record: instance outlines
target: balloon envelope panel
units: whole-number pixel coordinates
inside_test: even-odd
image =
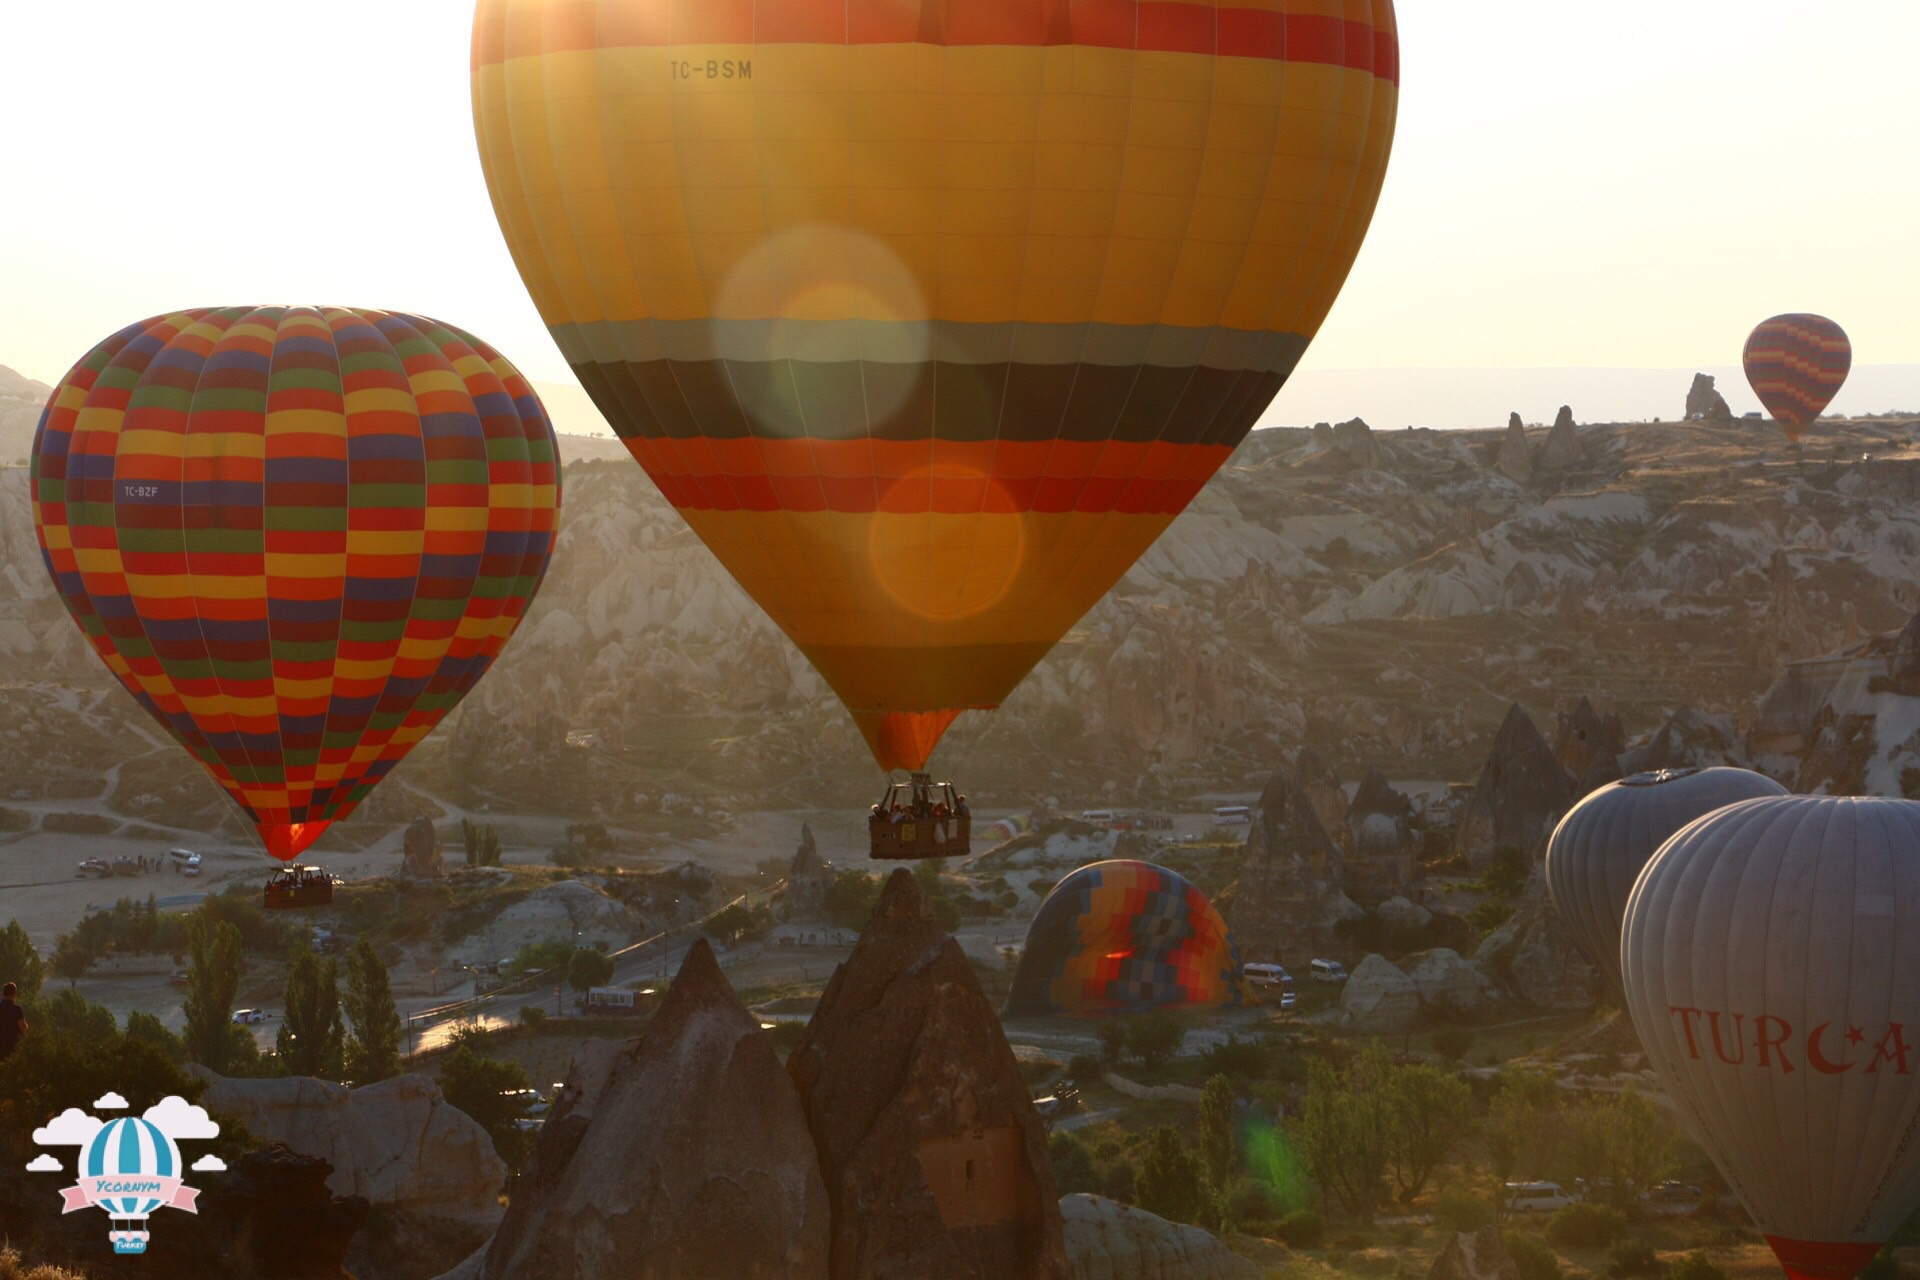
[[[1661,845],[1678,830],[1715,809],[1743,800],[1788,794],[1786,788],[1761,774],[1733,767],[1641,773],[1603,786],[1580,801],[1559,823],[1549,842],[1545,868],[1549,891],[1578,948],[1601,972],[1611,991],[1622,999],[1620,959],[1621,924],[1633,883]]]
[[[1058,883],[1043,902],[1030,928],[1005,1010],[1007,1016],[1107,1013],[1175,1006],[1240,1004],[1238,953],[1223,919],[1204,894],[1175,872],[1141,861],[1115,860],[1083,867]]]
[[[103,660],[144,708],[200,761],[254,823],[271,854],[289,860],[356,804],[479,681],[523,616],[549,562],[561,489],[553,430],[536,396],[508,360],[476,338],[432,319],[380,311],[275,306],[185,310],[130,325],[89,352],[56,387],[41,420],[32,457],[32,500],[44,561],[66,606]]]
[[[1759,325],[1748,338],[1744,353],[1744,368],[1750,384],[1770,414],[1784,426],[1794,440],[1827,408],[1844,384],[1850,371],[1852,355],[1850,342],[1844,330],[1832,320],[1811,313],[1775,316]]]
[[[1769,1239],[1791,1276],[1846,1280],[1867,1262],[1920,1200],[1920,982],[1920,803],[1888,799],[1793,796],[1751,800],[1718,810],[1676,833],[1647,866],[1629,899],[1622,948],[1627,1003],[1640,1039],[1689,1131],[1702,1143]]]
[[[1398,45],[1391,0],[994,0],[480,0],[472,49],[475,128],[497,216],[530,293],[581,381],[654,482],[846,702],[883,767],[918,767],[960,710],[995,706],[1185,507],[1265,409],[1317,331],[1357,252],[1382,184],[1398,104]]]

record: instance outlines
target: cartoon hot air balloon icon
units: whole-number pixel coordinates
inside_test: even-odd
[[[150,1215],[164,1206],[173,1206],[185,1170],[180,1151],[172,1139],[151,1121],[137,1117],[124,1117],[105,1124],[82,1152],[79,1170],[90,1201],[110,1216],[109,1239],[116,1254],[143,1254],[151,1237],[146,1226]],[[184,1206],[191,1208],[192,1201],[189,1193]]]
[[[497,217],[534,301],[582,383],[659,488],[747,591],[809,658],[850,710],[882,768],[918,770],[962,710],[994,708],[1190,502],[1283,385],[1341,289],[1378,199],[1394,131],[1399,63],[1392,0],[1229,0],[1170,3],[1051,0],[479,0],[471,44],[475,130]]]
[[[546,572],[561,492],[553,430],[537,398],[508,360],[473,336],[433,319],[364,309],[267,306],[186,310],[132,324],[96,346],[53,390],[32,453],[32,502],[44,560],[64,603],[103,660],[141,705],[202,763],[256,827],[268,852],[289,861],[352,808],[473,688],[512,634]]]
[[[1890,799],[1787,796],[1743,801],[1700,818],[1670,839],[1643,871],[1628,902],[1621,950],[1628,1007],[1642,1044],[1689,1131],[1710,1153],[1794,1280],[1852,1280],[1920,1200],[1920,981],[1920,803]]]
[[[1609,991],[1624,1004],[1620,964],[1621,923],[1630,892],[1642,869],[1669,837],[1694,820],[1718,808],[1747,799],[1788,794],[1785,788],[1766,776],[1734,767],[1648,771],[1605,785],[1581,800],[1560,820],[1549,842],[1544,868],[1549,892],[1578,949],[1599,969]]]
[[[1787,314],[1773,317],[1759,325],[1748,338],[1744,353],[1744,367],[1749,383],[1769,413],[1780,423],[1790,439],[1797,442],[1808,426],[1819,417],[1843,386],[1851,369],[1852,353],[1848,335],[1834,321],[1814,314]]]

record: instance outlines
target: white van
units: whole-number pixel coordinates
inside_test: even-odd
[[[200,874],[202,865],[202,857],[198,853],[176,846],[168,851],[168,858],[179,870],[183,875],[196,876]]]
[[[1212,812],[1212,824],[1217,826],[1249,825],[1252,818],[1252,807],[1244,805],[1217,806]]]
[[[1576,1203],[1576,1198],[1564,1190],[1559,1184],[1550,1182],[1507,1182],[1505,1186],[1505,1207],[1509,1212],[1524,1213],[1551,1213]]]
[[[1350,975],[1338,961],[1316,958],[1310,962],[1310,977],[1315,981],[1333,983],[1345,982]]]
[[[1096,825],[1103,826],[1111,824],[1116,816],[1115,811],[1110,809],[1091,809],[1080,812],[1080,821]]]
[[[1253,987],[1268,990],[1275,989],[1279,990],[1279,1005],[1283,1010],[1292,1008],[1297,1000],[1293,980],[1283,967],[1276,963],[1249,963],[1242,966],[1242,974],[1245,981]]]

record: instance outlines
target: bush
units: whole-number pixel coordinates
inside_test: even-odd
[[[1467,1192],[1453,1191],[1440,1195],[1435,1208],[1435,1217],[1446,1230],[1458,1233],[1476,1231],[1494,1223],[1496,1216],[1493,1206],[1484,1198]]]
[[[1055,1132],[1050,1139],[1049,1150],[1056,1182],[1061,1195],[1080,1193],[1098,1193],[1100,1185],[1099,1177],[1090,1150],[1070,1132]]]
[[[1652,1246],[1643,1241],[1630,1238],[1621,1238],[1614,1243],[1606,1270],[1606,1275],[1617,1278],[1651,1276],[1659,1275],[1662,1269],[1656,1253]]]
[[[1492,860],[1481,878],[1480,884],[1485,891],[1506,898],[1513,898],[1524,890],[1531,868],[1531,861],[1522,850],[1513,846],[1500,846],[1495,850]]]
[[[1278,1206],[1270,1190],[1263,1184],[1255,1180],[1242,1178],[1231,1190],[1225,1206],[1227,1220],[1237,1225],[1270,1219]]]
[[[1702,1251],[1693,1251],[1667,1265],[1665,1274],[1666,1280],[1727,1280],[1726,1273],[1719,1267],[1710,1261]]]
[[[1467,917],[1476,934],[1483,937],[1492,933],[1512,917],[1514,910],[1510,903],[1496,898],[1487,898],[1474,907]]]
[[[537,1005],[524,1005],[519,1012],[519,1017],[522,1024],[529,1027],[537,1026],[548,1016],[544,1007]]]
[[[1626,1231],[1626,1220],[1619,1210],[1600,1204],[1578,1203],[1559,1209],[1549,1221],[1545,1233],[1548,1240],[1557,1247],[1575,1249],[1598,1249],[1610,1245]]]
[[[1318,1249],[1324,1244],[1326,1232],[1324,1219],[1317,1212],[1310,1210],[1298,1210],[1288,1214],[1278,1222],[1276,1230],[1279,1238],[1293,1249]]]
[[[1186,1037],[1188,1026],[1186,1017],[1175,1009],[1155,1009],[1134,1016],[1127,1032],[1127,1042],[1131,1051],[1147,1068],[1156,1069],[1177,1054]]]
[[[1099,1058],[1091,1055],[1075,1054],[1068,1063],[1066,1070],[1067,1077],[1079,1083],[1100,1079],[1102,1064]]]
[[[1532,1235],[1516,1231],[1503,1232],[1503,1239],[1522,1280],[1559,1280],[1562,1274],[1559,1259],[1552,1249]]]
[[[1270,1053],[1267,1045],[1257,1040],[1242,1040],[1231,1032],[1226,1040],[1213,1046],[1203,1055],[1206,1076],[1223,1075],[1240,1079],[1254,1078],[1265,1074]]]
[[[1101,1047],[1100,1054],[1102,1062],[1109,1066],[1117,1066],[1125,1053],[1128,1040],[1128,1027],[1126,1022],[1118,1018],[1108,1018],[1099,1025],[1097,1035]]]
[[[1456,1023],[1451,1023],[1435,1031],[1433,1038],[1433,1044],[1436,1051],[1444,1060],[1454,1063],[1461,1061],[1471,1049],[1474,1041],[1474,1033],[1469,1027]]]

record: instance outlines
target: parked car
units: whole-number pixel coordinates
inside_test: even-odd
[[[1701,1199],[1703,1191],[1699,1187],[1680,1183],[1676,1181],[1666,1181],[1657,1185],[1648,1192],[1645,1198],[1656,1203],[1692,1203]]]
[[[1577,1197],[1569,1193],[1558,1184],[1551,1182],[1507,1182],[1505,1186],[1507,1211],[1519,1213],[1550,1213],[1577,1203]]]
[[[1316,958],[1310,961],[1310,977],[1315,981],[1333,983],[1345,982],[1349,976],[1343,966],[1336,960]]]
[[[1282,1010],[1292,1009],[1297,1001],[1293,981],[1285,969],[1277,963],[1254,962],[1243,965],[1243,979],[1253,987],[1274,993],[1277,997],[1277,1003]]]
[[[254,1008],[244,1008],[234,1011],[231,1020],[234,1024],[243,1025],[254,1025],[266,1022],[269,1016],[265,1010]]]
[[[1050,1122],[1070,1113],[1078,1107],[1078,1089],[1064,1083],[1052,1093],[1034,1101],[1035,1110],[1042,1120]]]

